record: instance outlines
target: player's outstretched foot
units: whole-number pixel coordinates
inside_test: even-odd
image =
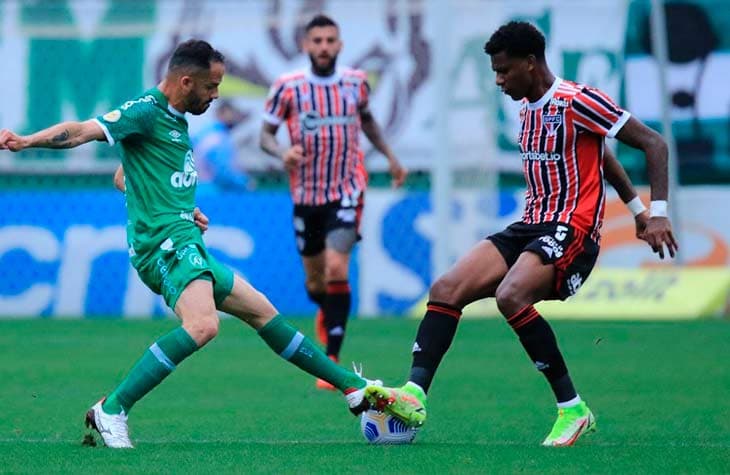
[[[371,408],[371,404],[366,396],[366,391],[369,386],[378,386],[382,385],[382,380],[371,380],[367,379],[362,376],[362,365],[358,368],[353,362],[353,371],[364,381],[364,386],[358,389],[354,388],[343,391],[351,413],[357,416]]]
[[[422,388],[415,383],[410,382],[399,388],[392,388],[375,385],[370,385],[366,388],[365,396],[373,407],[374,409],[385,412],[401,420],[410,427],[420,427],[425,423],[427,415],[426,406],[426,395]]]
[[[86,413],[85,422],[86,427],[96,430],[101,436],[106,446],[112,448],[134,448],[128,436],[127,416],[123,413],[114,415],[105,413],[102,408],[103,399],[98,402]]]
[[[315,332],[318,340],[323,346],[327,345],[328,338],[328,334],[327,329],[324,322],[324,314],[322,310],[318,308],[315,318]]]
[[[586,433],[591,432],[596,430],[596,422],[593,414],[587,406],[582,400],[579,404],[568,408],[562,408],[558,410],[558,417],[550,433],[542,443],[543,446],[572,446],[580,436]]]

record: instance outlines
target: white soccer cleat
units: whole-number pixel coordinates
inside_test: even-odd
[[[356,374],[365,380],[366,386],[360,389],[354,390],[345,394],[345,397],[351,412],[356,416],[371,408],[370,402],[365,398],[365,391],[367,387],[374,385],[382,385],[382,381],[378,380],[371,380],[367,379],[362,376],[362,365],[358,368],[353,361],[353,369]]]
[[[128,432],[127,417],[123,410],[121,414],[115,415],[105,413],[102,408],[103,398],[93,406],[86,414],[85,423],[86,427],[96,430],[101,436],[106,446],[112,448],[134,448],[129,438]]]

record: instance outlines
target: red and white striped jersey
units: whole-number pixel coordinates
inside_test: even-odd
[[[308,70],[298,71],[283,75],[272,84],[265,106],[264,120],[276,126],[286,121],[292,145],[301,145],[304,151],[304,159],[300,166],[290,172],[290,190],[295,204],[318,205],[349,198],[356,199],[365,189],[367,182],[367,173],[364,166],[364,155],[359,143],[361,124],[359,111],[368,104],[370,89],[365,72],[348,68],[339,68],[331,77],[318,77]]]
[[[630,117],[630,113],[621,109],[602,91],[556,77],[555,82],[541,99],[533,103],[523,99],[520,115],[521,126],[518,140],[527,187],[523,219],[524,223],[565,222],[590,235],[597,243],[604,212],[605,188],[603,177],[603,165],[604,137],[613,138]]]

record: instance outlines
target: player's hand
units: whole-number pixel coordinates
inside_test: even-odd
[[[298,166],[304,158],[304,153],[303,149],[301,145],[294,145],[284,152],[282,158],[284,166],[286,170],[290,171]]]
[[[645,210],[639,214],[634,217],[635,223],[635,230],[637,239],[646,241],[645,233],[648,222],[650,218],[649,211]]]
[[[7,129],[2,129],[0,132],[0,150],[9,150],[15,152],[22,150],[27,147],[27,141],[24,136],[20,136]]]
[[[404,183],[408,174],[408,170],[400,164],[400,162],[396,159],[390,159],[389,162],[389,169],[392,179],[392,187],[397,188],[401,187]]]
[[[208,229],[209,222],[209,218],[197,207],[193,211],[194,224],[200,229],[201,233],[205,233]]]
[[[664,247],[665,245],[669,254],[673,259],[678,249],[678,245],[672,231],[671,224],[668,218],[664,217],[651,217],[648,220],[644,234],[644,238],[651,247],[654,252],[659,254],[660,259],[664,259]]]

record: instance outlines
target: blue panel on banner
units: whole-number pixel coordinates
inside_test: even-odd
[[[0,219],[0,301],[4,302],[0,313],[7,315],[66,316],[120,316],[136,294],[130,294],[129,269],[124,230],[126,221],[123,196],[112,190],[95,191],[51,192],[16,191],[0,193],[0,205],[4,211]],[[198,203],[210,219],[212,225],[205,238],[213,254],[222,262],[231,266],[264,292],[282,313],[292,315],[314,314],[315,308],[308,300],[304,288],[304,276],[295,246],[291,222],[291,203],[287,192],[258,192],[253,194],[205,194]],[[157,298],[151,303],[131,304],[131,308],[144,310],[143,315],[159,316],[164,314]],[[357,278],[351,282],[356,296]]]

